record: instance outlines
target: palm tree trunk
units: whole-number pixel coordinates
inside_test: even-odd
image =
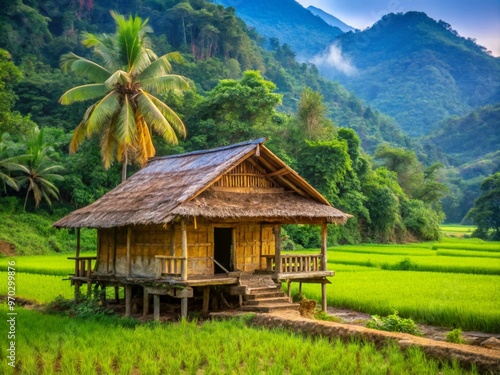
[[[122,165],[122,182],[124,182],[127,178],[127,171],[128,157],[128,153],[125,149]]]

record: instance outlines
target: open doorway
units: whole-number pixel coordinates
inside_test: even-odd
[[[231,253],[233,241],[233,228],[214,228],[214,259],[223,267],[228,271],[233,271],[234,269],[232,264]],[[226,273],[218,264],[214,262],[214,273]]]

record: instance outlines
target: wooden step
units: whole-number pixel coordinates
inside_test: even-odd
[[[244,296],[244,299],[247,300],[256,300],[265,298],[280,297],[287,297],[286,294],[281,291],[275,291],[273,292],[264,293],[252,294],[248,294]]]
[[[243,302],[243,305],[248,306],[252,305],[253,306],[260,305],[258,306],[265,305],[272,303],[290,303],[290,299],[287,297],[273,297],[271,298],[265,298],[254,300],[247,300]]]
[[[299,305],[298,304],[286,303],[267,303],[269,304],[253,305],[243,305],[241,308],[242,311],[255,312],[267,313],[280,310],[291,310],[298,311],[299,307]]]
[[[278,292],[282,290],[275,287],[257,287],[251,288],[253,287],[247,287],[246,290],[247,295],[252,294],[257,294],[273,292]]]

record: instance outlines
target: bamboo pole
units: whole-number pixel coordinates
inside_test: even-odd
[[[160,319],[160,296],[156,294],[153,295],[154,305],[154,319],[155,321],[159,321]]]
[[[327,269],[327,225],[328,224],[324,223],[321,228],[321,250],[322,262],[321,267],[322,271],[326,271]],[[322,304],[322,311],[325,312],[327,311],[327,305],[326,284],[324,283],[321,284]]]

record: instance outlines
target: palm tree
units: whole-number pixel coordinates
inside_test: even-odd
[[[171,62],[182,62],[182,56],[176,52],[168,53],[158,58],[151,49],[148,35],[153,30],[147,25],[149,20],[131,16],[127,19],[121,15],[110,12],[116,23],[115,35],[103,34],[96,35],[88,33],[83,33],[83,44],[94,51],[102,63],[100,64],[71,53],[61,56],[61,68],[87,77],[94,82],[68,90],[60,99],[60,104],[69,104],[80,101],[100,98],[87,109],[82,121],[76,128],[70,146],[70,152],[76,152],[81,142],[94,134],[100,134],[101,156],[106,170],[116,160],[122,163],[122,181],[126,179],[126,170],[129,160],[142,165],[156,153],[151,136],[153,129],[170,144],[176,144],[178,140],[177,135],[185,136],[186,132],[183,122],[172,109],[154,95],[172,90],[181,91],[190,89],[186,77],[172,74]]]
[[[59,199],[59,189],[54,185],[54,181],[63,180],[63,177],[58,173],[64,170],[61,165],[55,164],[50,155],[53,151],[52,147],[44,142],[44,135],[43,131],[36,128],[27,140],[27,154],[16,157],[16,162],[11,169],[17,172],[16,177],[17,185],[21,188],[26,187],[27,191],[25,197],[24,208],[26,211],[26,206],[29,195],[32,193],[35,201],[35,206],[37,209],[43,198],[50,206],[52,198]]]
[[[16,168],[17,164],[17,159],[14,157],[5,157],[8,146],[4,143],[8,135],[7,133],[3,133],[0,137],[0,183],[3,191],[6,192],[6,187],[8,186],[17,191],[19,190],[18,186],[14,178],[12,177],[10,172]]]

